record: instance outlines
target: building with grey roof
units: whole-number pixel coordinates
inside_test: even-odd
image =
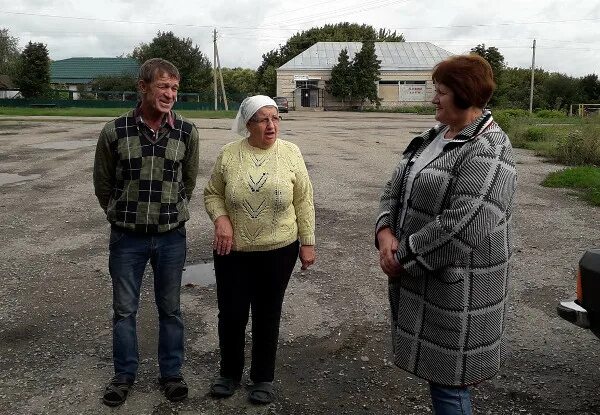
[[[382,105],[386,107],[428,104],[433,94],[433,85],[431,78],[433,67],[439,62],[453,54],[428,42],[375,42],[376,57],[380,60],[380,80],[378,84],[378,92]],[[347,49],[350,61],[362,46],[362,42],[318,42],[277,69],[277,95],[288,98],[291,107],[295,109],[311,108],[316,109],[335,109],[344,105],[325,90],[325,83],[329,80],[332,67],[338,63],[338,58],[342,49]]]

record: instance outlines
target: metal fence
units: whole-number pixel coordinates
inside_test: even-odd
[[[85,91],[53,90],[51,96],[47,98],[30,99],[16,98],[0,98],[0,107],[40,107],[79,108],[130,108],[135,106],[138,100],[137,93],[132,91]],[[210,93],[179,93],[177,102],[174,108],[182,110],[215,110],[214,96]],[[241,102],[246,95],[237,94],[227,98],[229,110],[237,110]],[[225,108],[221,98],[217,104],[217,110],[224,110]]]

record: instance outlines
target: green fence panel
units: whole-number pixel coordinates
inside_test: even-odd
[[[0,107],[41,107],[50,108],[54,107],[65,108],[133,108],[137,103],[137,93],[134,91],[80,91],[60,90],[56,89],[51,91],[51,95],[45,98],[31,99],[0,99]],[[214,97],[212,92],[203,91],[198,93],[178,93],[178,100],[173,108],[183,110],[203,110],[208,111],[215,110]],[[246,96],[246,94],[233,94],[228,97],[228,110],[237,111],[241,102]],[[224,104],[220,98],[217,106],[217,110],[224,110]],[[78,94],[78,99],[74,99],[74,94]]]
[[[128,101],[116,100],[95,100],[39,99],[0,99],[0,106],[5,107],[44,107],[48,108],[52,107],[67,108],[133,108],[138,102],[133,100]],[[214,110],[214,102],[207,102],[179,101],[175,104],[174,109],[187,110]],[[228,110],[238,110],[240,102],[233,101],[228,103]],[[218,103],[218,110],[224,110],[224,103]]]

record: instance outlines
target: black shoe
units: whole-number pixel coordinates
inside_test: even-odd
[[[104,394],[102,400],[105,405],[113,407],[118,406],[124,403],[128,395],[130,389],[133,384],[132,380],[118,376],[114,376],[105,388]]]
[[[160,385],[163,387],[166,398],[171,401],[174,402],[182,401],[188,397],[188,387],[182,376],[170,376],[172,377],[160,378],[159,381]]]
[[[234,380],[230,378],[222,377],[218,377],[212,384],[210,390],[210,394],[214,397],[221,398],[225,398],[229,397],[233,395],[239,383]]]
[[[263,405],[272,403],[275,399],[274,387],[272,382],[255,382],[250,388],[248,399],[255,404],[259,404]]]

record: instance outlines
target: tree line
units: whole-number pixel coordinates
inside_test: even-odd
[[[342,51],[332,71],[332,76],[326,87],[329,92],[344,102],[357,102],[361,105],[365,102],[378,103],[376,83],[379,79],[379,64],[374,49],[374,41],[404,41],[404,35],[385,29],[376,29],[371,26],[345,22],[325,25],[299,32],[288,39],[286,43],[262,55],[263,61],[256,70],[244,68],[223,68],[222,73],[227,96],[243,96],[259,93],[271,96],[276,95],[276,69],[317,42],[326,41],[363,42],[361,50],[351,60],[347,50]],[[208,93],[212,91],[213,76],[210,60],[190,38],[179,38],[172,31],[160,32],[150,42],[138,44],[129,54],[120,56],[136,59],[140,63],[152,57],[161,57],[174,62],[181,74],[180,92]],[[8,29],[0,29],[0,75],[9,75],[24,97],[44,97],[50,94],[50,61],[46,44],[29,42],[21,52],[18,48],[18,39],[10,35]],[[570,104],[583,103],[600,103],[600,81],[595,73],[578,78],[559,73],[536,69],[533,102],[534,108],[544,109],[567,110]],[[531,69],[506,67],[504,58],[497,48],[478,44],[470,50],[484,57],[492,66],[497,85],[497,89],[490,103],[493,107],[527,109],[529,104]],[[125,75],[96,78],[86,89],[92,91],[136,91],[136,76]]]
[[[600,104],[600,82],[597,74],[589,74],[582,77],[574,77],[556,72],[549,72],[539,68],[534,70],[534,79],[533,108],[564,111],[568,111],[571,104]],[[531,86],[531,68],[506,67],[503,55],[494,47],[486,47],[484,43],[471,48],[471,51],[485,58],[491,64],[497,88],[490,103],[491,107],[508,108],[529,109]]]

